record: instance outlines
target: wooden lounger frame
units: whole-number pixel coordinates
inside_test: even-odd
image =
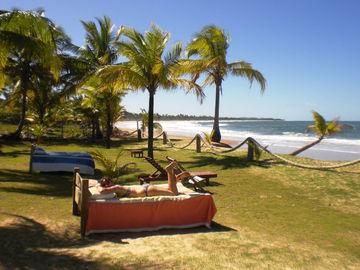
[[[145,183],[149,183],[152,181],[167,180],[167,174],[164,168],[158,163],[153,159],[149,157],[145,157],[145,160],[149,162],[156,170],[153,174],[141,175],[138,176],[138,179],[141,185]],[[189,172],[192,177],[197,176],[198,176],[205,179],[206,185],[209,185],[210,179],[211,178],[216,178],[217,174],[213,172],[205,171],[195,172],[189,171]],[[184,167],[183,168],[177,160],[178,164],[178,168],[181,170],[178,172],[185,171],[186,171]],[[167,156],[166,158],[169,162],[176,161],[176,160],[171,158]]]
[[[74,169],[73,183],[72,198],[72,214],[78,216],[80,216],[80,229],[81,237],[83,238],[85,237],[86,227],[88,216],[88,204],[90,195],[89,188],[89,179],[83,179],[80,175],[80,169],[76,167]]]

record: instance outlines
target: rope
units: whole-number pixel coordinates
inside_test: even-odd
[[[253,138],[249,137],[249,138],[245,139],[252,142],[255,144],[261,149],[272,156],[284,162],[297,167],[309,169],[333,169],[350,166],[355,164],[360,163],[360,159],[355,160],[343,163],[340,163],[332,165],[315,166],[298,163],[287,159],[283,157],[273,153],[271,151],[264,147],[255,140]]]
[[[129,132],[129,136],[133,135],[136,131],[137,133],[137,128],[136,130],[130,133]]]
[[[173,144],[169,138],[167,138],[168,143],[170,147],[178,149],[184,149],[191,145],[195,141],[198,136],[202,142],[201,148],[204,146],[215,152],[214,154],[223,154],[232,152],[238,149],[245,144],[249,143],[253,143],[262,150],[267,153],[273,157],[293,166],[309,169],[333,169],[345,167],[354,165],[360,163],[360,159],[355,160],[347,162],[330,165],[317,166],[298,163],[285,158],[279,155],[273,153],[250,136],[236,146],[228,150],[219,150],[214,146],[210,145],[206,140],[197,133],[192,140],[186,145],[181,147],[177,147]]]
[[[156,139],[163,135],[164,131],[162,132],[158,135],[153,138]]]
[[[191,145],[195,140],[197,136],[199,136],[197,133],[192,140],[187,144],[184,146],[180,147],[176,147],[174,143],[173,144],[169,138],[167,139],[168,141],[169,146],[173,148],[180,149],[184,149]]]
[[[228,153],[232,152],[236,150],[242,146],[246,143],[247,143],[247,139],[242,142],[236,146],[228,150],[219,150],[214,146],[211,145],[205,140],[201,137],[201,139],[203,143],[203,145],[205,145],[212,150],[218,153]]]
[[[273,153],[265,147],[263,146],[254,139],[250,137],[249,137],[236,146],[229,150],[221,151],[218,150],[213,146],[209,144],[202,138],[201,138],[204,144],[212,150],[216,150],[216,152],[221,153],[228,153],[234,151],[242,146],[246,143],[251,142],[255,144],[262,150],[274,157],[284,162],[297,167],[309,169],[333,169],[350,166],[355,164],[360,163],[360,159],[355,160],[343,163],[342,163],[331,165],[316,166],[298,163],[290,160],[278,155]]]

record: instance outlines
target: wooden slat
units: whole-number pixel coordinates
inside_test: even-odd
[[[80,211],[81,211],[81,192],[80,188],[76,187],[75,190],[75,202],[77,205]]]
[[[72,196],[72,214],[75,215],[79,215],[80,213],[78,203],[78,201],[76,201],[76,184],[78,175],[81,176],[79,175],[80,169],[77,167],[75,167],[74,170],[73,179]]]
[[[87,220],[88,218],[88,210],[89,190],[89,180],[87,179],[82,179],[81,184],[81,198],[80,207],[81,211],[80,215],[81,217],[80,226],[81,236],[85,238]]]
[[[76,186],[81,187],[82,178],[78,172],[75,174],[76,183],[75,181]]]

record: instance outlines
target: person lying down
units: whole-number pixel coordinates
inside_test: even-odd
[[[166,187],[159,185],[154,185],[147,183],[141,185],[127,186],[115,185],[110,179],[106,178],[102,178],[98,187],[99,192],[103,194],[110,193],[116,193],[118,197],[139,197],[162,196],[175,196],[179,194],[177,187],[177,182],[189,177],[190,176],[189,172],[183,172],[179,174],[175,175],[175,170],[177,166],[177,162],[171,162],[165,169],[167,173],[168,181],[168,186]]]

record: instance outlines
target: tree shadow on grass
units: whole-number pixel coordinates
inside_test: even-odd
[[[1,191],[6,192],[29,194],[42,196],[63,197],[70,197],[72,193],[73,173],[69,172],[34,173],[31,174],[27,172],[18,170],[0,170],[0,183],[12,183],[7,186],[0,188]],[[94,176],[85,175],[81,175],[85,178],[96,179],[100,179],[102,175],[102,172],[96,168]],[[132,168],[128,173],[123,175],[135,173],[141,170],[136,168]],[[33,185],[24,187],[24,183]],[[132,181],[136,181],[136,179],[132,179]]]
[[[97,148],[102,147],[106,149],[105,141],[101,140],[91,141],[92,140],[82,139],[54,139],[50,141],[46,141],[41,145],[45,147],[48,146],[53,146],[53,145],[57,146],[62,145],[66,146],[70,144],[76,144],[77,146],[86,147],[95,147]],[[111,141],[111,149],[121,147],[125,145],[127,145],[137,143],[137,139],[130,138],[128,139]]]
[[[7,187],[0,188],[3,192],[12,192],[28,194],[47,196],[60,197],[67,197],[71,196],[72,188],[72,173],[41,173],[31,174],[27,172],[15,170],[0,170],[0,182],[5,183],[13,183]],[[22,187],[23,183],[29,184],[27,183],[33,184],[32,186]]]
[[[28,151],[24,150],[17,150],[4,152],[0,152],[0,157],[11,157],[13,158],[18,157],[24,155],[29,156],[30,152],[30,148]]]
[[[90,238],[82,239],[73,232],[78,232],[78,229],[71,227],[67,230],[56,231],[50,230],[42,224],[31,218],[17,215],[5,214],[11,217],[10,222],[0,225],[0,241],[1,245],[0,260],[0,269],[142,269],[160,267],[154,263],[143,259],[139,262],[129,261],[114,261],[110,255],[104,255],[99,259],[91,259],[97,255],[93,252],[89,253],[90,256],[80,253],[78,249],[94,246],[99,244],[99,240]],[[126,244],[120,240],[115,244]]]
[[[129,232],[109,233],[93,234],[87,237],[90,239],[112,242],[117,243],[128,243],[123,241],[123,239],[134,239],[155,236],[171,236],[175,235],[198,234],[214,233],[225,232],[233,232],[237,231],[237,230],[215,222],[212,222],[211,229],[204,226],[200,227],[181,229],[162,229],[157,231],[139,232]]]
[[[177,230],[171,229],[154,232],[124,233],[113,233],[92,235],[82,240],[73,233],[79,229],[70,226],[68,230],[61,230],[61,232],[50,230],[42,224],[31,218],[17,215],[5,214],[11,217],[10,222],[0,225],[0,240],[2,248],[0,254],[0,268],[9,269],[107,269],[112,267],[115,269],[127,269],[125,265],[119,265],[118,261],[115,265],[109,265],[110,258],[104,257],[102,261],[97,262],[84,256],[76,256],[77,249],[83,248],[96,245],[100,242],[105,241],[120,245],[127,244],[123,239],[132,239],[160,235],[175,235],[199,233],[210,233],[234,231],[236,230],[213,222],[212,229],[202,228],[183,229]],[[157,266],[149,262],[143,260],[138,263],[131,262],[131,268],[138,269]]]
[[[269,168],[273,164],[268,161],[264,160],[254,161],[247,161],[246,157],[226,156],[194,156],[193,159],[195,161],[189,161],[181,162],[181,164],[186,164],[185,167],[190,168],[195,168],[208,166],[210,165],[220,167],[221,170],[235,168],[244,168],[252,166],[256,166],[264,168]]]
[[[93,244],[93,241],[89,240],[82,241],[79,239],[70,238],[67,234],[56,234],[47,230],[44,225],[39,223],[33,219],[22,216],[14,215],[8,215],[13,218],[12,222],[5,227],[3,226],[0,227],[1,250],[0,255],[0,268],[9,269],[94,269],[99,268],[98,263],[87,260],[68,253],[52,251],[51,249],[62,248],[69,248],[74,249],[87,246]]]

